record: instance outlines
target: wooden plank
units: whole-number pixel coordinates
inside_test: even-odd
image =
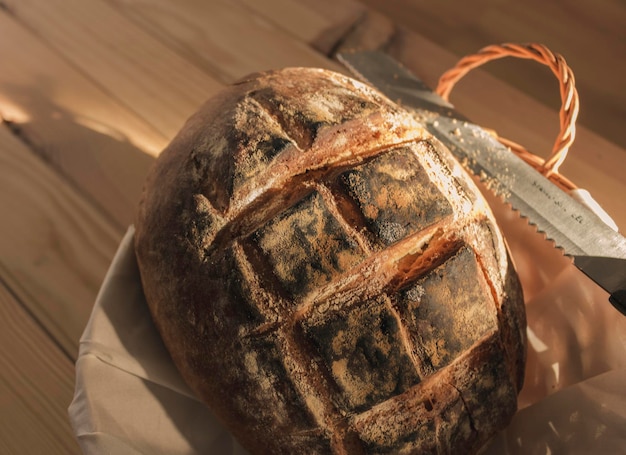
[[[267,16],[267,12],[271,11],[271,16],[275,25],[287,31],[292,35],[305,42],[313,42],[318,36],[320,30],[327,29],[332,25],[334,29],[337,24],[344,21],[342,16],[348,13],[347,19],[352,22],[357,18],[352,17],[351,12],[341,8],[336,9],[336,19],[333,20],[326,16],[317,12],[304,3],[290,0],[265,0],[261,2],[253,0],[240,0],[241,3],[261,17]]]
[[[306,0],[265,0],[261,2],[254,0],[239,0],[259,16],[264,17],[299,40],[310,44],[325,55],[332,55],[333,49],[342,39],[366,14],[367,8],[355,1],[317,0],[313,2]]]
[[[0,373],[0,453],[9,454],[79,454],[79,449],[71,430],[67,413],[67,408],[73,396],[74,382],[74,369],[72,363],[33,320],[0,280],[0,318],[2,325],[0,332],[0,363],[2,367]]]
[[[0,280],[4,282],[50,334],[68,356],[75,357],[79,340],[89,315],[101,282],[111,261],[123,232],[114,226],[11,133],[4,125],[0,125],[0,209],[3,214],[0,234]]]
[[[9,122],[14,130],[49,162],[93,200],[123,228],[132,220],[144,176],[155,155],[167,144],[167,138],[86,77],[22,26],[11,16],[0,12],[0,59],[3,63],[0,73],[0,113],[4,121]]]
[[[287,66],[311,66],[327,68],[343,71],[341,67],[303,42],[296,39],[273,22],[264,18],[238,1],[216,0],[209,2],[202,0],[189,0],[183,3],[172,0],[109,0],[155,36],[159,37],[177,52],[218,77],[223,82],[230,83],[254,72],[280,68]]]
[[[103,0],[30,0],[5,0],[4,3],[14,17],[30,29],[56,51],[104,89],[109,95],[124,104],[168,138],[173,137],[185,121],[221,84],[145,30],[139,27],[112,5]]]

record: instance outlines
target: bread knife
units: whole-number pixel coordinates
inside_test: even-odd
[[[406,108],[414,110],[431,134],[447,146],[468,172],[475,175],[492,191],[507,202],[568,256],[572,258],[575,266],[609,293],[609,302],[626,317],[626,238],[606,225],[596,214],[574,199],[495,139],[492,135],[457,112],[451,104],[441,98],[401,64],[384,52],[378,51],[356,51],[338,54],[338,60],[359,79],[373,86],[392,100]]]

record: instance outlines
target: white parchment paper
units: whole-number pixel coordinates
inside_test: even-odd
[[[527,308],[529,342],[526,381],[519,398],[519,410],[510,425],[493,439],[483,452],[487,454],[551,454],[626,453],[626,320],[608,303],[606,294],[583,275],[562,255],[513,212],[496,200],[491,203],[508,243],[524,288]],[[172,363],[153,325],[144,300],[132,244],[134,229],[130,227],[120,246],[100,291],[89,322],[81,339],[76,371],[76,386],[74,399],[69,408],[70,420],[84,454],[191,454],[242,455],[246,453],[185,385]]]

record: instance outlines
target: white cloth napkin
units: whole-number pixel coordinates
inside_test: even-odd
[[[519,398],[520,409],[509,426],[494,438],[482,451],[486,454],[549,454],[626,453],[626,320],[607,301],[607,295],[572,266],[570,262],[513,212],[492,199],[492,206],[507,240],[525,291],[529,339],[526,381]],[[153,325],[144,300],[132,243],[134,230],[131,226],[121,244],[104,282],[81,340],[76,370],[76,390],[69,412],[74,431],[84,454],[191,454],[242,455],[246,453],[203,405],[195,397],[179,376]]]
[[[246,453],[184,383],[174,366],[153,324],[144,299],[132,243],[134,230],[131,226],[122,241],[102,286],[91,316],[80,342],[79,356],[76,365],[76,382],[74,399],[69,408],[70,420],[84,454],[146,455],[169,454],[223,454],[242,455]]]

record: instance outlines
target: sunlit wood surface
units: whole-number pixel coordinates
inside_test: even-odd
[[[97,292],[123,232],[132,220],[144,176],[153,160],[195,109],[218,89],[252,72],[287,66],[314,66],[344,71],[332,57],[337,50],[349,48],[383,48],[431,85],[464,54],[488,44],[509,41],[540,41],[564,55],[575,71],[582,100],[578,137],[562,172],[580,186],[589,189],[622,229],[626,229],[625,184],[626,56],[626,5],[619,1],[525,2],[486,0],[475,2],[430,2],[411,0],[1,0],[0,5],[0,255],[0,453],[15,454],[38,453],[61,454],[78,453],[65,411],[72,398],[78,341],[91,310]],[[551,74],[533,63],[504,61],[474,72],[453,92],[452,100],[467,116],[542,155],[547,155],[558,129],[558,91]]]

